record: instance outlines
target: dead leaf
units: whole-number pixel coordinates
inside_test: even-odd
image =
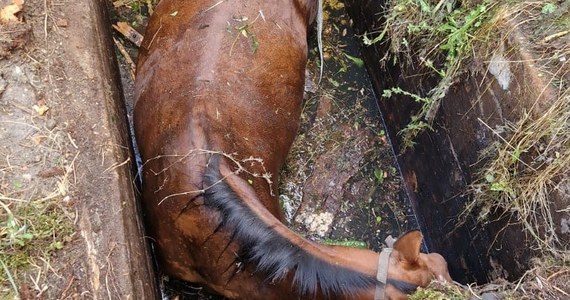
[[[140,47],[141,44],[143,39],[143,36],[125,22],[117,22],[117,24],[112,24],[113,28],[119,32],[136,45]]]
[[[11,0],[12,4],[10,4],[4,7],[0,10],[0,21],[2,24],[6,24],[12,22],[22,23],[21,22],[21,21],[15,14],[21,11],[23,7],[24,1],[25,0]]]
[[[67,27],[68,25],[68,23],[67,19],[59,18],[57,18],[55,22],[56,26],[61,27]]]
[[[49,109],[49,107],[47,105],[43,104],[39,105],[33,105],[33,107],[32,108],[39,114],[37,115],[43,116]]]
[[[31,138],[35,145],[39,145],[47,138],[43,135],[35,135],[31,137]]]

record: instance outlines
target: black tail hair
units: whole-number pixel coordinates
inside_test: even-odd
[[[220,155],[213,154],[206,169],[204,180],[204,188],[208,187],[204,193],[205,205],[220,211],[223,228],[229,231],[239,246],[239,258],[245,263],[256,266],[256,271],[264,274],[269,282],[276,282],[282,280],[289,272],[294,272],[293,279],[293,285],[301,295],[315,295],[320,291],[325,298],[334,298],[341,295],[348,296],[363,289],[373,286],[376,282],[375,278],[359,272],[328,263],[312,255],[300,247],[279,234],[266,224],[248,207],[222,178],[219,169]]]

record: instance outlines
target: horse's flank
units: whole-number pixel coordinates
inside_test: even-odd
[[[157,258],[163,272],[178,279],[205,284],[209,288],[231,299],[300,299],[326,298],[373,299],[378,254],[368,250],[318,245],[302,238],[283,225],[279,201],[274,193],[278,179],[273,175],[271,186],[259,173],[278,174],[297,131],[302,105],[305,66],[307,55],[307,26],[314,17],[316,0],[238,0],[218,2],[207,0],[162,0],[155,9],[140,50],[135,87],[135,132],[143,162],[143,199],[148,232],[156,242]],[[406,297],[398,288],[398,282],[425,286],[436,273],[448,278],[445,262],[441,257],[418,253],[422,235],[417,232],[406,235],[396,242],[389,265],[386,295],[395,299]],[[262,160],[264,164],[246,164],[249,171],[236,174],[234,161],[212,152],[230,154],[237,158],[255,157]]]

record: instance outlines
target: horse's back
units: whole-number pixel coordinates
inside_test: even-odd
[[[267,172],[276,174],[283,163],[297,130],[301,108],[307,50],[306,39],[307,17],[300,13],[298,5],[291,1],[207,1],[161,0],[150,21],[140,50],[135,87],[135,109],[134,114],[135,132],[143,162],[143,195],[146,218],[150,234],[156,242],[161,266],[166,273],[184,280],[207,283],[211,288],[232,298],[246,291],[253,299],[256,295],[263,299],[280,298],[279,289],[246,275],[231,280],[232,272],[225,272],[234,262],[235,244],[226,249],[228,237],[222,234],[213,234],[221,220],[216,211],[200,205],[204,201],[199,192],[203,187],[203,174],[207,161],[205,151],[217,151],[243,158],[252,156],[263,160]],[[262,202],[274,216],[279,216],[279,204],[264,179],[255,179],[252,185]]]
[[[201,130],[206,130],[207,142],[221,148],[250,149],[254,151],[248,155],[264,157],[268,151],[286,153],[297,129],[298,117],[300,113],[306,56],[306,28],[301,26],[296,6],[290,1],[221,2],[217,5],[211,1],[162,0],[158,6],[150,22],[140,51],[135,92],[135,114],[145,116],[135,120],[138,135],[169,142],[193,120],[202,123]],[[225,138],[220,140],[220,134],[224,132]],[[277,134],[281,139],[273,139]]]

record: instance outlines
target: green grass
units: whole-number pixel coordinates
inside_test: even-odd
[[[409,300],[463,300],[463,299],[467,300],[470,296],[474,294],[471,291],[463,290],[456,286],[450,283],[446,283],[437,281],[433,281],[425,288],[418,288],[416,292],[415,292],[409,296]]]
[[[28,280],[24,275],[29,268],[49,262],[49,258],[54,252],[63,248],[66,242],[70,239],[74,232],[73,222],[69,211],[59,204],[57,199],[52,199],[48,201],[23,203],[16,204],[13,211],[5,202],[0,202],[0,260],[2,268],[0,274],[0,291],[8,288],[17,294],[17,288],[21,282]]]
[[[411,98],[420,104],[421,108],[414,115],[410,116],[411,121],[399,134],[402,138],[402,150],[413,147],[415,137],[426,130],[431,130],[431,125],[439,108],[440,100],[446,95],[448,90],[467,69],[466,67],[476,51],[488,43],[486,26],[492,18],[496,5],[489,0],[485,1],[458,2],[417,0],[394,0],[389,2],[390,9],[387,14],[385,26],[377,36],[364,34],[363,41],[365,45],[371,45],[378,42],[390,42],[390,53],[383,59],[388,63],[419,63],[425,77],[430,76],[437,79],[437,83],[426,93],[421,95],[414,91],[405,91],[398,87],[392,87],[385,90],[382,96],[387,98],[397,95]]]

